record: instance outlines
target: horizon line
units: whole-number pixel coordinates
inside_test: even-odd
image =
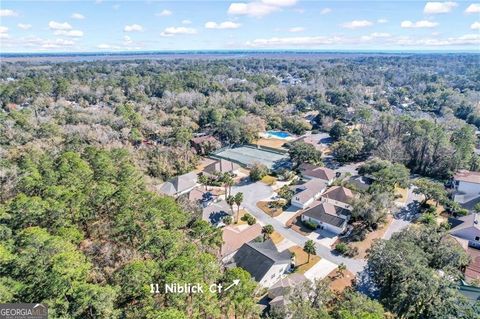
[[[54,51],[16,52],[0,52],[0,56],[31,55],[107,55],[124,55],[147,54],[201,54],[206,53],[215,54],[215,53],[219,54],[264,53],[350,53],[395,53],[399,54],[406,53],[422,53],[465,54],[480,54],[480,50],[453,50],[419,49],[184,49],[168,49],[164,50],[138,50],[116,51]]]

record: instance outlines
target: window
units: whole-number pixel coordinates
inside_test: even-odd
[[[479,241],[480,239],[479,235],[478,237],[477,235],[475,238],[475,241]]]

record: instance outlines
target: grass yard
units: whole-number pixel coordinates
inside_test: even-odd
[[[296,270],[296,272],[303,274],[321,260],[320,256],[315,255],[311,255],[310,258],[310,262],[307,263],[308,258],[308,254],[303,251],[303,250],[304,249],[299,246],[293,246],[289,248],[290,252],[295,254],[295,264],[297,265]]]
[[[371,247],[374,241],[374,240],[382,238],[385,233],[387,230],[389,225],[392,223],[393,219],[391,215],[387,215],[387,220],[383,227],[367,234],[365,240],[358,242],[349,242],[348,245],[352,247],[356,247],[358,250],[358,254],[353,258],[358,259],[365,259],[367,254],[367,250]]]
[[[427,205],[428,203],[431,207],[435,207],[436,209],[436,214],[438,215],[442,214],[445,210],[445,208],[440,204],[437,205],[439,206],[434,206],[438,204],[434,201],[432,200],[428,200],[430,201],[427,201]]]
[[[396,196],[400,196],[394,200],[396,201],[396,202],[404,204],[406,203],[408,195],[408,190],[404,188],[396,187],[394,192]]]
[[[275,231],[270,235],[270,239],[274,242],[272,243],[277,244],[281,242],[284,238],[281,234]]]
[[[343,276],[339,276],[336,269],[329,273],[327,277],[331,280],[330,285],[329,284],[330,288],[333,292],[342,292],[347,288],[352,286],[352,282],[355,278],[354,274],[347,270],[343,271]]]
[[[247,224],[247,221],[245,221],[241,220],[242,217],[247,213],[249,213],[246,210],[242,209],[240,209],[238,219],[238,223],[235,225],[240,225]],[[236,214],[236,209],[234,206],[234,210]]]
[[[300,217],[303,211],[299,211],[301,212],[296,213],[293,217],[288,220],[286,224],[286,227],[290,228],[295,231],[304,236],[308,236],[313,230],[310,229],[305,226],[302,221]]]
[[[268,175],[264,177],[263,177],[261,181],[266,184],[266,185],[271,186],[275,184],[277,180],[275,177]]]
[[[284,212],[282,208],[273,208],[269,207],[269,201],[261,201],[257,203],[257,207],[261,209],[263,211],[268,215],[272,217],[280,216],[279,215]]]

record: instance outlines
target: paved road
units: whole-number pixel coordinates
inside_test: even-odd
[[[242,192],[244,195],[244,201],[242,205],[263,225],[270,224],[285,238],[291,241],[297,245],[303,247],[308,238],[285,226],[279,221],[269,216],[256,206],[256,203],[261,200],[268,198],[273,194],[272,188],[260,182],[256,182],[232,187],[232,193]],[[317,255],[327,260],[336,264],[344,263],[347,267],[347,269],[353,273],[358,273],[362,271],[366,264],[365,260],[346,258],[335,254],[327,247],[317,243],[316,246]]]

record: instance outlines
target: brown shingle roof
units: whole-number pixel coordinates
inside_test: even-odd
[[[221,248],[221,256],[223,257],[228,255],[234,252],[240,248],[244,244],[252,240],[261,235],[262,227],[257,223],[245,228],[243,224],[241,228],[234,226],[227,226],[223,228],[223,232],[222,237],[224,243]]]
[[[322,196],[322,198],[326,198],[338,201],[339,202],[346,203],[348,204],[352,200],[354,196],[351,190],[342,186],[333,186],[325,192]]]
[[[335,178],[336,175],[334,171],[328,168],[318,166],[306,163],[300,165],[299,169],[303,176],[309,176],[321,179],[328,181],[334,178]]]
[[[463,181],[467,182],[480,184],[480,172],[476,172],[464,170],[460,170],[454,175],[454,179],[459,181]]]

